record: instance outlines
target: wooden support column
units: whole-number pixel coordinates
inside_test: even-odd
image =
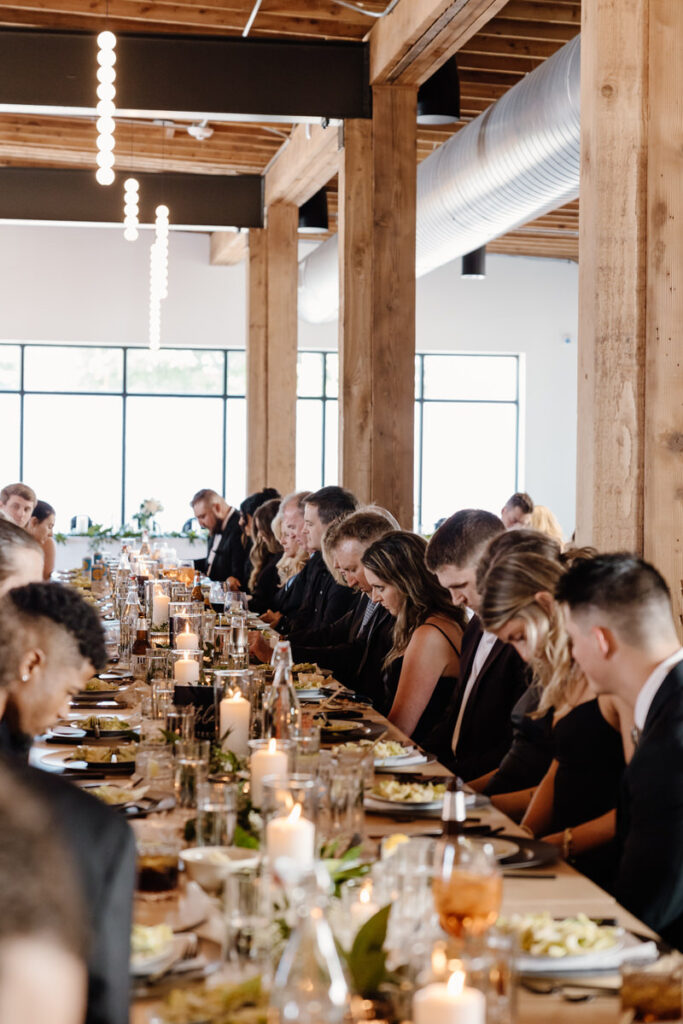
[[[295,481],[296,424],[297,324],[297,251],[298,207],[290,203],[275,203],[267,210],[267,228],[250,232],[249,253],[249,329],[247,349],[247,428],[248,488],[250,492],[269,486],[277,487],[283,494],[293,490]]]
[[[365,502],[373,501],[390,509],[404,528],[411,529],[413,522],[416,179],[416,91],[413,87],[380,86],[373,89],[373,122],[347,121],[339,187],[340,329],[340,458],[342,483]]]
[[[672,588],[677,622],[681,614],[681,580],[683,576],[683,376],[680,353],[680,325],[683,320],[683,291],[679,285],[683,255],[683,199],[680,186],[683,164],[683,5],[677,0],[630,0],[616,5],[612,0],[584,0],[582,7],[582,159],[581,182],[577,538],[605,550],[625,548],[643,553],[658,566]]]

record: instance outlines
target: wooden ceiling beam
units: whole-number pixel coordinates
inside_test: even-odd
[[[210,239],[210,266],[231,266],[239,264],[245,256],[248,250],[248,231],[230,231],[226,232],[212,232]]]
[[[392,82],[407,85],[420,85],[505,7],[507,0],[401,0],[392,12],[374,26],[367,37],[370,43],[370,80],[372,84]]]
[[[467,44],[464,50],[467,54],[483,54],[489,56],[494,56],[498,60],[502,57],[508,56],[541,62],[554,54],[562,44],[556,42],[499,37],[491,34],[487,29],[486,33],[480,33]],[[528,70],[532,70],[533,65],[527,64]]]
[[[338,172],[342,142],[339,128],[299,125],[293,131],[289,139],[282,147],[265,174],[265,208],[278,201],[286,201],[300,206],[328,183]]]

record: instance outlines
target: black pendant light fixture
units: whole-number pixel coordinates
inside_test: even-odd
[[[486,276],[486,248],[485,246],[464,255],[462,259],[461,278],[484,279]]]
[[[435,74],[419,88],[417,102],[417,123],[424,125],[437,125],[457,122],[460,118],[460,87],[456,57],[451,57]]]
[[[329,225],[328,218],[327,195],[324,187],[299,208],[299,232],[310,233],[318,233],[327,231]]]

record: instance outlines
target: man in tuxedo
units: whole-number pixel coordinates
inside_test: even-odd
[[[35,492],[22,482],[5,486],[0,491],[0,518],[14,522],[18,526],[25,529],[28,525],[37,500]]]
[[[239,523],[239,513],[214,491],[209,489],[202,489],[195,494],[190,503],[194,513],[201,527],[208,529],[209,533],[208,545],[206,558],[194,560],[195,568],[213,580],[226,581],[232,590],[242,590],[246,588],[245,567],[245,550],[242,539],[242,533]]]
[[[575,563],[559,582],[556,597],[564,606],[574,656],[596,693],[618,695],[634,712],[636,749],[625,773],[617,815],[617,837],[620,856],[615,892],[618,901],[681,951],[683,945],[683,653],[674,624],[668,586],[655,568],[633,554],[606,554]]]
[[[70,695],[83,688],[88,678],[106,663],[104,637],[97,613],[74,590],[55,583],[34,583],[11,591],[0,600],[0,757],[6,770],[28,787],[44,805],[45,831],[58,833],[72,859],[89,919],[88,994],[86,1024],[127,1024],[129,1017],[129,952],[135,870],[135,843],[129,826],[119,813],[60,777],[27,766],[27,755],[32,737],[56,722]]]
[[[394,526],[381,512],[370,510],[360,510],[331,524],[326,531],[324,541],[327,554],[346,581],[347,585],[360,595],[359,600],[346,614],[332,624],[308,635],[302,644],[293,643],[294,660],[302,662],[314,662],[333,671],[336,679],[357,692],[371,698],[374,706],[385,714],[389,710],[390,700],[381,683],[383,661],[392,645],[394,619],[382,606],[370,600],[371,587],[367,580],[361,559],[364,552],[375,541],[393,531]]]
[[[443,720],[433,731],[426,745],[448,767],[466,780],[477,779],[495,770],[509,749],[512,739],[511,711],[526,689],[527,677],[524,664],[512,647],[483,630],[477,616],[480,599],[476,586],[476,573],[478,562],[491,539],[505,531],[502,521],[485,510],[468,509],[457,512],[441,525],[429,542],[425,556],[427,567],[436,574],[440,584],[449,591],[454,604],[470,607],[473,614],[463,635],[459,677],[450,706]]]
[[[0,519],[0,597],[11,589],[33,582],[43,581],[44,552],[39,542],[23,529],[9,521]]]

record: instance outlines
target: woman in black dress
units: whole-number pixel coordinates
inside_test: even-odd
[[[422,743],[445,711],[458,678],[462,633],[466,623],[463,608],[453,606],[449,595],[425,565],[426,540],[412,532],[396,531],[373,543],[362,556],[366,577],[372,588],[372,600],[382,605],[396,620],[393,632],[393,645],[384,662],[384,690],[394,698],[387,719],[418,743]]]
[[[253,513],[252,531],[253,543],[250,554],[252,569],[248,584],[251,595],[250,610],[260,613],[272,608],[280,582],[277,566],[284,550],[273,533],[272,524],[280,505],[279,499],[272,499],[259,506]]]
[[[573,660],[561,612],[553,597],[558,580],[575,557],[588,557],[588,552],[561,552],[559,546],[545,538],[534,551],[533,532],[523,530],[494,539],[485,555],[478,576],[478,588],[482,596],[481,617],[485,628],[512,644],[532,669],[541,694],[535,716],[547,715],[552,708],[552,736],[553,760],[530,801],[521,824],[533,834],[558,845],[565,856],[575,859],[578,867],[601,884],[608,887],[613,870],[613,843],[616,825],[616,806],[625,760],[631,756],[632,715],[626,705],[614,697],[595,696],[588,681]]]

